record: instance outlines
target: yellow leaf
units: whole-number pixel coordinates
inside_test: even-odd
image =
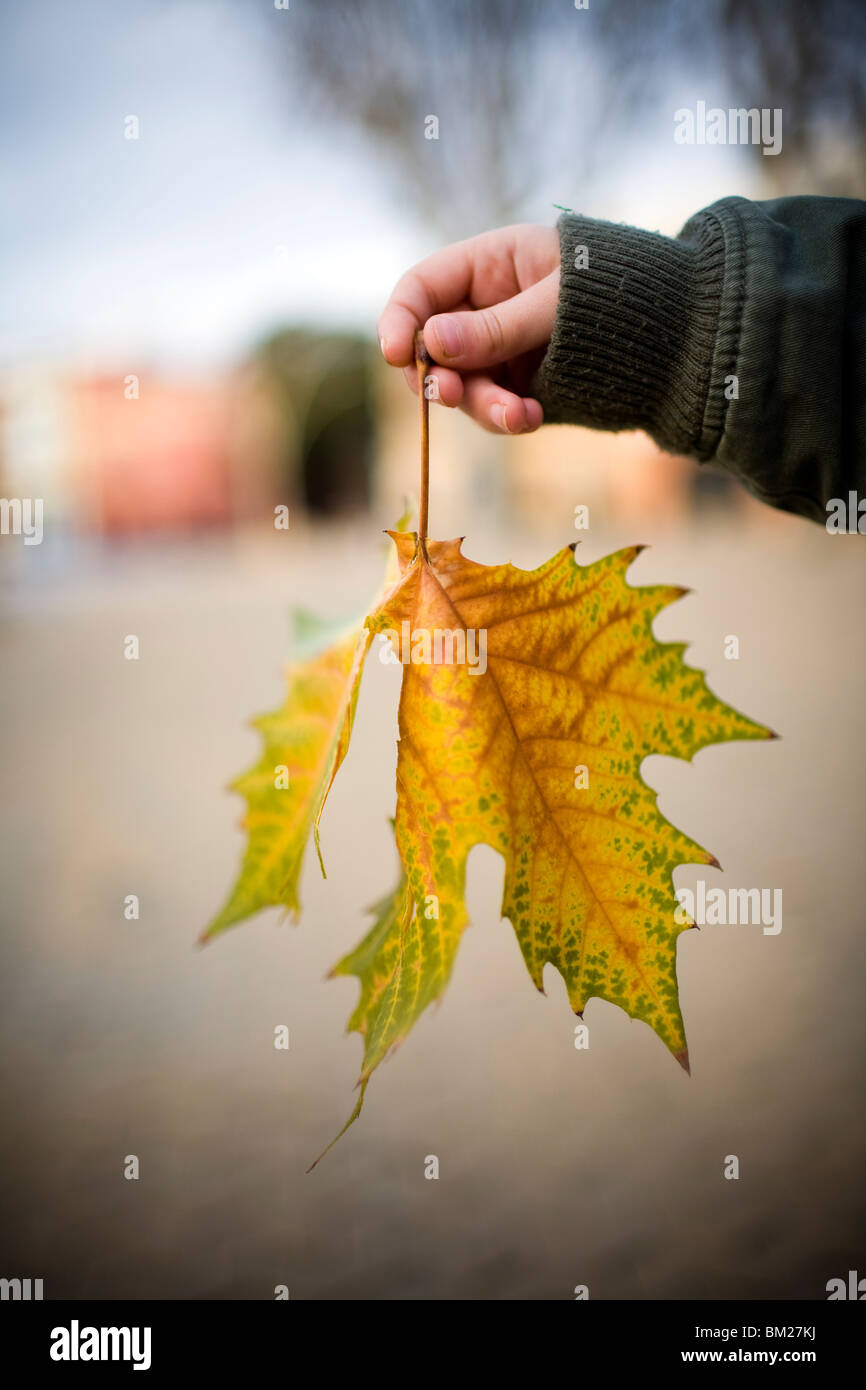
[[[412,996],[426,1001],[442,991],[467,920],[464,898],[467,853],[475,844],[486,843],[501,853],[507,863],[502,912],[512,922],[531,977],[540,990],[546,962],[561,971],[572,1008],[580,1014],[591,996],[606,999],[650,1025],[687,1070],[688,1059],[676,979],[677,904],[671,875],[679,863],[715,864],[714,857],[665,820],[640,773],[643,758],[658,753],[687,758],[708,744],[735,739],[767,739],[772,733],[726,706],[708,689],[703,674],[683,663],[684,644],[657,642],[651,630],[656,614],[687,591],[667,586],[631,587],[624,574],[642,547],[631,547],[583,568],[569,546],[535,571],[475,564],[461,554],[461,541],[427,542],[424,555],[413,533],[393,532],[402,576],[366,622],[373,633],[389,633],[403,663],[397,784],[396,836],[415,915],[401,928],[404,942],[412,920],[426,921],[427,947],[416,954],[421,974]],[[405,1033],[420,1010],[409,1006],[401,1022],[379,1019],[384,1000],[392,1013],[393,991],[376,993],[361,967],[362,998],[352,1023],[366,1034],[365,1079],[384,1051],[369,1041]],[[423,916],[436,904],[435,933]],[[395,923],[390,922],[389,950],[395,950]]]
[[[665,820],[640,772],[644,757],[658,753],[687,758],[712,742],[773,737],[770,731],[723,704],[684,660],[685,643],[659,643],[651,631],[656,614],[687,591],[669,586],[631,587],[625,573],[641,547],[631,547],[583,568],[569,546],[535,571],[476,564],[461,555],[461,541],[419,543],[414,533],[391,532],[397,550],[384,595],[368,619],[290,667],[288,696],[280,711],[254,721],[265,742],[258,765],[233,785],[247,800],[248,845],[238,882],[205,936],[214,935],[262,907],[278,903],[297,914],[301,859],[311,830],[318,846],[318,824],[325,798],[348,748],[363,663],[374,634],[387,634],[403,668],[395,830],[402,871],[395,889],[375,906],[372,930],[331,972],[358,977],[362,992],[348,1027],[361,1033],[365,1044],[358,1101],[341,1134],[358,1118],[371,1073],[447,986],[467,918],[464,898],[467,854],[475,844],[488,843],[507,863],[502,911],[512,922],[532,980],[540,990],[547,962],[559,969],[576,1013],[593,997],[609,1000],[650,1025],[687,1070],[689,1065],[676,981],[676,938],[689,924],[675,921],[674,869],[685,862],[715,864],[714,857]]]
[[[245,798],[248,807],[241,826],[248,836],[241,872],[224,906],[200,938],[205,941],[262,908],[281,904],[295,919],[299,911],[298,884],[305,850],[312,828],[321,863],[318,828],[325,800],[349,746],[362,669],[372,634],[357,626],[320,654],[289,667],[287,696],[281,709],[251,721],[262,735],[263,747],[259,762],[230,787]]]

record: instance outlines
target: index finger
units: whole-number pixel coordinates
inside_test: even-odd
[[[378,333],[381,349],[388,363],[395,366],[408,366],[414,361],[414,336],[431,315],[461,306],[467,298],[472,279],[474,258],[473,253],[475,237],[452,245],[435,252],[405,273],[397,283],[379,320]]]

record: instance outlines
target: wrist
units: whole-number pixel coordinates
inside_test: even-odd
[[[714,372],[725,267],[725,239],[721,224],[710,214],[693,218],[679,239],[568,213],[559,218],[561,262],[560,290],[550,344],[533,385],[549,423],[573,423],[610,431],[644,429],[666,450],[707,458],[714,452],[723,422],[724,398]]]

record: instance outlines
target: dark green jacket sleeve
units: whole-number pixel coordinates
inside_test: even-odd
[[[554,332],[534,386],[548,422],[576,423],[607,430],[644,429],[665,450],[722,466],[764,502],[824,522],[830,498],[847,499],[850,490],[866,497],[866,202],[837,198],[795,197],[757,203],[731,196],[694,215],[676,238],[565,213],[559,220],[563,275]]]

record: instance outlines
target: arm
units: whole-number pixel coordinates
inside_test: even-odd
[[[824,521],[829,497],[847,497],[850,488],[866,496],[866,202],[805,196],[757,203],[727,197],[693,217],[676,239],[567,214],[560,219],[562,281],[551,343],[534,384],[548,421],[568,421],[610,430],[643,428],[666,450],[717,463],[738,477],[750,491],[768,504]]]
[[[676,238],[565,213],[557,230],[530,225],[501,229],[442,250],[402,277],[379,322],[383,352],[390,363],[406,368],[410,385],[413,331],[423,326],[426,346],[435,362],[442,403],[464,409],[486,428],[514,433],[536,429],[543,419],[614,431],[644,429],[663,449],[724,467],[765,503],[824,522],[828,499],[866,494],[866,202],[820,197],[785,198],[761,204],[732,196],[693,216]]]

